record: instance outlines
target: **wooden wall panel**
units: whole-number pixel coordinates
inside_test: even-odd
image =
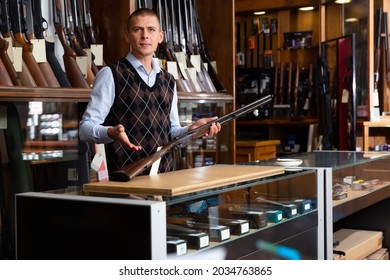
[[[235,32],[234,19],[234,4],[233,0],[196,0],[199,18],[206,47],[210,50],[212,58],[217,61],[217,68],[223,84],[227,90],[227,94],[234,94],[235,76],[234,66],[235,64],[235,52],[234,48],[235,40],[234,36]]]
[[[91,14],[94,26],[97,26],[99,30],[99,38],[100,42],[104,43],[104,59],[106,63],[112,62],[124,56],[128,53],[129,47],[124,40],[124,34],[127,18],[134,9],[135,5],[135,1],[131,0],[90,0],[91,8]]]

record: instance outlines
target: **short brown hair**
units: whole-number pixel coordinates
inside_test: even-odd
[[[152,16],[156,17],[159,23],[160,23],[160,19],[158,15],[154,10],[147,8],[139,8],[141,9],[136,9],[133,13],[132,12],[128,18],[127,23],[127,30],[131,30],[130,29],[132,22],[133,18],[137,16]]]

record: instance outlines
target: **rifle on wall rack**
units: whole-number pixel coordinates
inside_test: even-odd
[[[201,78],[199,77],[197,69],[192,65],[191,61],[185,51],[185,43],[183,33],[183,26],[181,18],[181,14],[177,10],[174,0],[170,0],[166,7],[168,10],[171,27],[170,30],[172,32],[171,36],[172,42],[173,47],[172,52],[178,62],[179,67],[191,86],[193,92],[203,92],[207,91],[202,82]]]
[[[277,105],[278,103],[278,93],[277,95],[278,91],[278,65],[279,64],[275,63],[274,70],[274,86],[273,90],[274,94],[274,100],[273,105]]]
[[[39,39],[35,36],[34,27],[33,13],[32,0],[21,0],[20,4],[21,6],[21,17],[22,25],[25,29],[23,31],[29,43],[32,43],[32,40],[37,40]],[[48,84],[49,87],[61,87],[49,63],[47,62],[45,57],[45,61],[37,63]],[[46,44],[43,46],[46,47]]]
[[[58,82],[61,87],[71,87],[71,85],[57,58],[55,54],[55,44],[53,40],[49,41],[45,38],[44,33],[45,30],[44,25],[46,25],[46,30],[48,24],[46,20],[42,17],[42,13],[41,0],[32,0],[32,7],[34,27],[34,34],[37,39],[45,39],[45,43],[46,49],[46,58]]]
[[[293,95],[293,100],[292,113],[293,117],[298,117],[298,96],[299,84],[300,68],[300,64],[301,63],[297,62],[295,76],[294,88]]]
[[[294,64],[290,61],[288,65],[289,65],[287,71],[288,69],[288,76],[287,91],[287,95],[284,103],[286,104],[290,104],[291,103],[291,99],[292,83],[293,65]]]
[[[303,101],[302,114],[305,116],[310,115],[311,107],[311,101],[313,93],[313,63],[310,63],[309,69],[309,73],[307,81],[307,85],[303,99]]]
[[[376,33],[375,40],[375,44],[374,65],[374,86],[373,99],[372,97],[373,104],[370,105],[375,107],[379,106],[379,94],[378,90],[379,74],[380,65],[381,53],[381,35],[382,21],[383,11],[380,7],[377,11]]]
[[[137,7],[144,7],[152,9],[159,15],[160,19],[161,27],[164,32],[164,42],[160,44],[159,51],[155,54],[159,58],[164,57],[168,61],[175,61],[177,64],[178,77],[176,77],[178,82],[178,90],[185,92],[225,92],[226,90],[221,83],[214,67],[209,58],[209,54],[205,47],[198,20],[194,1],[188,0],[163,0],[147,1],[137,1]],[[204,64],[208,64],[206,68]]]
[[[390,52],[388,38],[389,35],[388,30],[388,14],[387,12],[383,14],[384,31],[385,37],[385,46],[386,66],[386,87],[387,105],[387,110],[389,113],[390,109]]]
[[[0,42],[0,58],[3,64],[4,68],[8,74],[11,80],[13,86],[22,86],[22,84],[17,72],[16,71],[14,67],[13,63],[10,58],[7,51],[10,46],[9,42],[3,38],[2,34],[1,33]]]
[[[175,64],[177,71],[176,83],[178,91],[187,92],[194,92],[195,90],[192,81],[185,76],[184,75],[177,59],[174,53],[174,49],[172,35],[172,26],[170,22],[170,14],[167,8],[167,4],[166,0],[158,1],[157,13],[160,17],[161,27],[164,32],[164,41],[159,45],[159,49],[161,52],[163,57],[168,61],[175,62]]]
[[[23,59],[25,62],[34,80],[38,86],[43,87],[50,87],[46,79],[32,53],[33,46],[26,38],[22,28],[22,20],[21,22],[22,16],[20,6],[20,0],[10,0],[9,3],[11,24],[13,33],[15,40],[23,49],[22,54]]]
[[[191,141],[203,136],[210,128],[211,124],[216,123],[224,124],[233,120],[248,112],[252,111],[256,108],[270,102],[272,99],[272,95],[267,95],[239,109],[217,119],[187,132],[175,138],[153,154],[138,160],[116,171],[112,172],[110,176],[110,180],[114,181],[118,181],[125,182],[130,180],[144,171],[151,167],[153,163],[166,154],[177,148],[180,148],[190,143]]]
[[[90,7],[90,3],[89,0],[79,0],[77,1],[81,1],[81,7],[83,27],[88,45],[91,48],[92,45],[101,45],[101,42],[99,34],[99,28],[95,25],[93,24]],[[100,53],[99,62],[102,64],[97,64],[98,67],[107,65],[106,64],[103,55],[103,50],[101,54]]]
[[[80,2],[77,0],[72,0],[70,4],[71,4],[71,10],[73,21],[73,31],[76,39],[79,43],[80,47],[83,49],[85,54],[87,54],[91,58],[89,62],[93,75],[97,74],[99,70],[95,63],[94,64],[95,57],[93,53],[91,51],[90,45],[87,40],[87,37],[84,26],[83,19]]]
[[[280,65],[280,70],[278,94],[278,98],[279,104],[283,104],[284,96],[284,62],[281,62]]]
[[[197,36],[198,43],[199,49],[199,53],[201,57],[203,62],[207,64],[208,74],[209,72],[210,77],[212,80],[215,87],[218,92],[226,92],[226,88],[224,87],[222,82],[218,74],[211,61],[211,57],[210,53],[205,44],[200,24],[197,10],[196,1],[194,0],[189,0],[189,5],[190,5],[189,9],[193,11],[195,31]]]
[[[17,45],[16,41],[13,34],[10,20],[9,5],[9,0],[0,0],[1,8],[1,14],[0,12],[1,20],[1,28],[2,38],[1,47],[2,45],[1,57],[13,82],[14,86],[21,86],[36,87],[37,85],[26,64],[22,58],[22,67],[21,71],[17,71],[11,59],[8,55],[7,50]]]
[[[209,73],[204,64],[204,59],[201,54],[199,44],[195,35],[196,33],[195,27],[196,27],[194,12],[191,6],[187,7],[187,1],[183,0],[183,5],[180,5],[180,1],[178,1],[177,13],[180,18],[181,18],[180,22],[184,21],[184,29],[181,35],[183,37],[182,42],[184,50],[190,58],[191,63],[198,65],[197,73],[197,77],[205,91],[210,92],[217,92],[212,79],[211,78]],[[184,17],[179,16],[184,14]]]
[[[54,26],[60,42],[64,50],[63,58],[65,69],[66,74],[72,86],[78,88],[90,88],[90,86],[87,82],[76,61],[76,54],[74,50],[70,46],[67,42],[67,40],[64,32],[64,28],[62,16],[62,7],[61,0],[52,0],[53,8],[53,18]]]
[[[77,38],[75,34],[75,27],[74,16],[73,14],[71,0],[64,0],[64,4],[65,30],[65,35],[67,36],[69,44],[73,49],[76,53],[76,57],[85,58],[86,60],[85,78],[88,84],[92,86],[95,75],[92,70],[92,61],[88,61],[88,55],[82,46],[80,41]]]

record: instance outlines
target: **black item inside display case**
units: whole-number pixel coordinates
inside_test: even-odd
[[[236,68],[236,107],[237,109],[245,106],[273,92],[273,70],[270,68]],[[272,110],[272,105],[268,103],[240,117],[246,119],[268,119],[272,115],[271,108]]]
[[[355,33],[345,36],[320,43],[322,51],[320,62],[320,67],[322,75],[319,75],[319,121],[319,133],[323,136],[322,145],[324,150],[336,149],[339,150],[356,150],[356,63],[355,54],[356,44]]]

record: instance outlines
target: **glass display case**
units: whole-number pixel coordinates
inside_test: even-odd
[[[232,165],[213,165],[149,176],[142,176],[137,180],[126,182],[106,182],[101,190],[90,188],[71,187],[47,192],[18,194],[16,199],[17,219],[17,259],[166,259],[321,259],[323,255],[322,243],[323,221],[321,217],[323,212],[318,193],[323,189],[316,170],[302,170],[298,172],[285,172],[281,167],[260,167]],[[164,193],[159,183],[160,175],[165,184],[178,186],[168,190],[173,194]],[[146,180],[154,181],[143,189],[135,188],[125,191],[127,187],[139,185]],[[175,179],[168,180],[168,175]],[[183,180],[183,187],[179,186]]]
[[[317,171],[324,174],[323,179],[324,191],[323,202],[325,206],[325,259],[333,259],[333,248],[334,244],[333,235],[335,231],[344,227],[358,229],[379,231],[383,231],[383,247],[388,248],[390,245],[390,224],[388,221],[387,214],[390,209],[390,175],[389,171],[390,165],[390,153],[386,152],[366,152],[344,151],[316,151],[309,153],[302,153],[283,157],[283,159],[301,159],[303,163],[294,169],[317,169]],[[266,161],[247,163],[251,165],[278,165],[278,159]]]
[[[77,186],[95,179],[96,175],[89,169],[94,153],[94,148],[78,140],[78,125],[89,99],[90,89],[6,87],[0,89],[0,150],[2,169],[0,196],[3,201],[0,206],[2,210],[2,220],[4,225],[2,233],[3,240],[10,240],[10,244],[3,247],[13,249],[4,253],[10,259],[14,258],[14,203],[14,194],[26,192],[39,192]],[[194,167],[195,160],[201,156],[203,160],[200,165],[223,163],[234,163],[234,147],[233,135],[234,121],[223,126],[220,138],[201,139],[203,145],[192,146],[185,152],[183,157],[193,161],[177,168]],[[203,94],[179,93],[180,113],[188,109],[187,116],[181,116],[182,125],[187,125],[201,116],[215,115],[221,116],[231,111],[233,96],[225,94]],[[208,115],[207,110],[212,110]]]
[[[180,169],[205,166],[220,163],[229,164],[234,163],[234,151],[235,147],[234,134],[234,121],[223,125],[221,132],[213,136],[206,136],[195,140],[180,151],[181,160],[178,162]],[[197,120],[201,118],[217,116],[221,117],[233,111],[233,96],[228,94],[186,93],[178,93],[179,105],[178,104],[180,122],[182,126],[188,126]]]

